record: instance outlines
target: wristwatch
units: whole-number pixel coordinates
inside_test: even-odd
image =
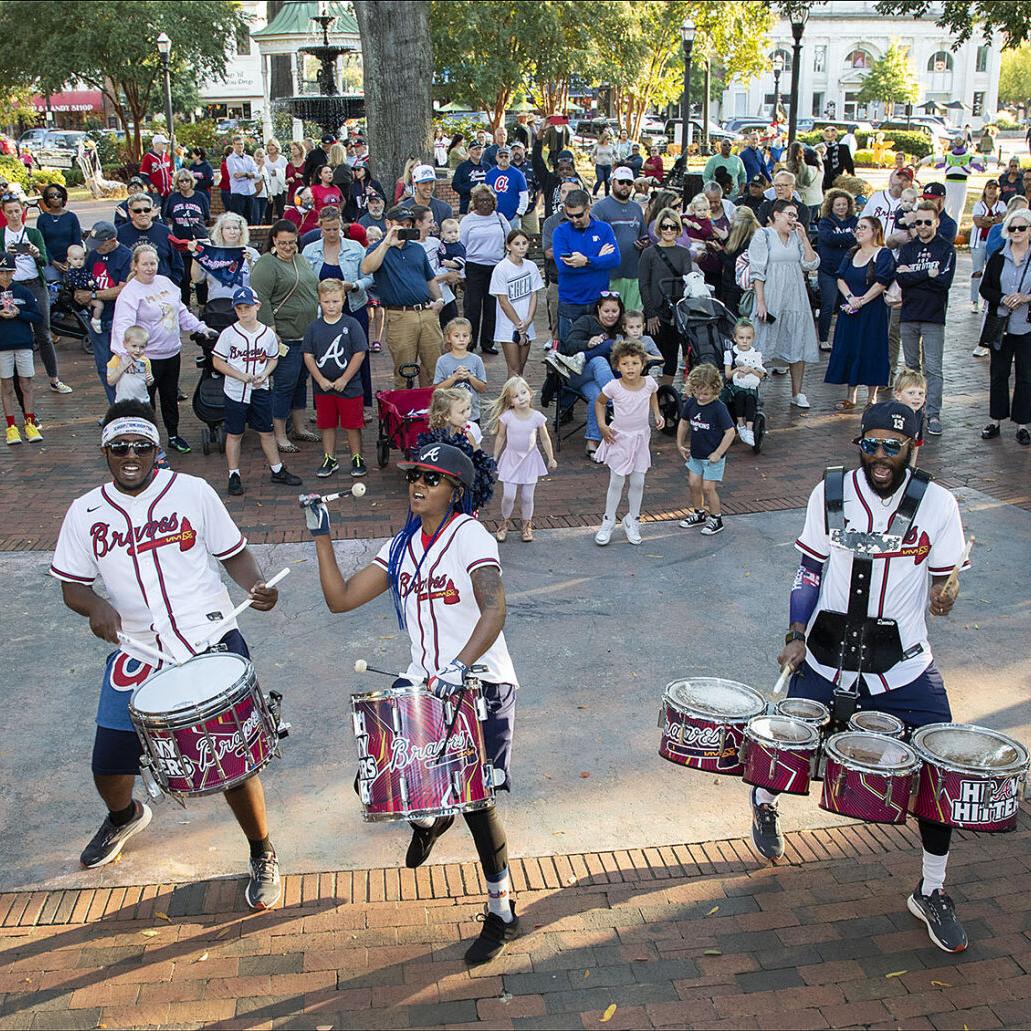
[[[785,636],[785,645],[789,645],[795,641],[800,641],[805,643],[806,639],[806,635],[800,631],[794,630],[789,630]]]

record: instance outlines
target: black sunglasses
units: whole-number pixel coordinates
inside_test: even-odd
[[[131,442],[117,441],[107,445],[107,450],[112,454],[118,457],[124,457],[128,455],[130,451],[138,457],[150,454],[155,450],[156,445],[150,442]]]
[[[666,222],[660,225],[660,231],[676,231],[678,227],[675,224]]]
[[[1018,232],[1023,232],[1027,231],[1031,228],[1028,224],[1024,223],[1025,224],[1012,224],[1009,228],[1009,233]]]
[[[914,219],[914,225],[921,226],[931,226],[935,224],[933,219]]]
[[[895,439],[876,438],[862,437],[859,442],[859,447],[863,454],[873,457],[876,453],[880,447],[887,457],[897,457],[907,442]]]
[[[439,485],[445,474],[439,471],[415,468],[406,471],[405,475],[406,481],[410,484],[415,484],[422,480],[426,486],[433,488]]]
[[[566,213],[568,219],[573,220],[578,220],[587,216],[588,216],[589,212],[588,210],[584,210],[579,212],[572,212],[567,210]]]
[[[150,207],[145,208],[140,208],[130,209],[131,214],[136,214],[151,213],[153,209]]]

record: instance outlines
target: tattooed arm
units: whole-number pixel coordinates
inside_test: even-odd
[[[474,596],[480,611],[480,616],[467,643],[456,658],[467,666],[473,665],[494,643],[503,629],[506,615],[506,602],[500,569],[494,566],[487,566],[474,571],[471,576]]]

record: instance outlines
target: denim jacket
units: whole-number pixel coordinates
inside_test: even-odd
[[[373,285],[373,275],[361,275],[360,266],[366,252],[360,243],[342,236],[340,242],[339,266],[344,280],[357,284],[356,288],[348,293],[347,298],[348,310],[353,312],[365,307],[368,302],[367,289]],[[309,263],[318,279],[324,262],[324,241],[320,239],[306,246],[301,254]]]

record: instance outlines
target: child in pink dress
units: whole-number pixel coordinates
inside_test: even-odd
[[[595,455],[595,460],[607,465],[611,471],[603,520],[594,540],[601,547],[608,544],[616,524],[616,515],[624,486],[629,477],[628,503],[629,510],[622,523],[628,542],[638,546],[642,541],[639,529],[639,522],[645,475],[651,464],[649,412],[653,415],[656,427],[661,430],[665,422],[659,412],[657,397],[658,383],[644,372],[648,356],[639,341],[628,340],[618,342],[613,348],[611,362],[621,376],[605,385],[595,403],[599,427],[603,440]],[[614,408],[614,417],[611,426],[606,422],[606,404],[611,398]]]
[[[490,407],[487,425],[488,431],[496,428],[494,451],[498,479],[503,485],[501,508],[502,522],[496,533],[497,540],[502,543],[507,537],[508,522],[513,513],[517,491],[521,491],[522,542],[531,542],[533,538],[532,520],[535,488],[539,477],[555,470],[557,466],[545,416],[531,407],[532,393],[523,377],[513,376],[506,381],[497,400]],[[546,466],[538,445],[539,440],[548,458]]]

